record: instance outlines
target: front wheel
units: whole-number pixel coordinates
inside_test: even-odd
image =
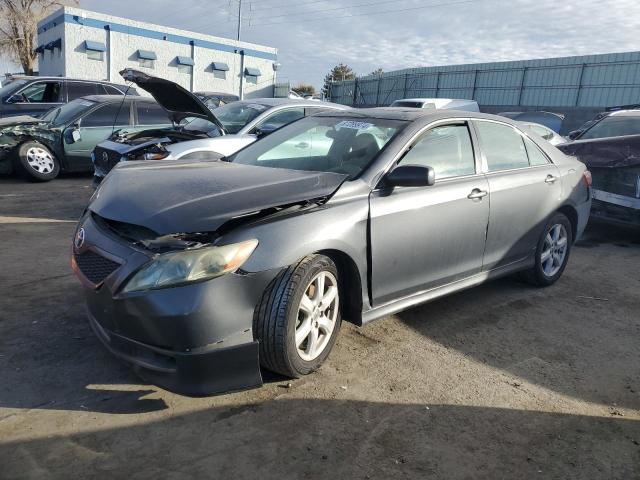
[[[16,168],[21,175],[30,181],[41,182],[49,181],[57,177],[60,170],[60,166],[58,161],[54,154],[45,146],[38,142],[30,141],[22,144],[18,149],[16,161]]]
[[[335,342],[341,324],[338,277],[337,268],[331,259],[323,255],[310,255],[285,270],[268,287],[254,314],[254,334],[260,345],[260,360],[262,365],[269,370],[294,378],[314,372],[326,360]]]
[[[539,286],[549,286],[556,282],[562,274],[568,262],[573,236],[571,224],[567,217],[561,213],[556,213],[548,222],[538,242],[534,267],[525,273],[525,277],[529,282]]]

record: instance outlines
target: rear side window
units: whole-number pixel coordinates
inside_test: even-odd
[[[640,116],[610,116],[605,118],[586,131],[579,139],[591,139],[602,138],[640,134]]]
[[[161,106],[156,103],[146,102],[140,102],[137,104],[138,124],[141,125],[159,125],[170,124],[172,123],[166,111]]]
[[[68,96],[69,101],[82,97],[86,96],[91,95],[103,94],[103,90],[100,88],[100,84],[85,82],[67,82]]]
[[[124,102],[121,107],[121,102],[117,102],[101,106],[84,117],[81,122],[81,127],[99,127],[126,126],[130,124],[130,102]]]
[[[435,127],[426,132],[403,158],[400,163],[405,165],[412,164],[428,166],[434,169],[436,180],[453,177],[475,174],[475,161],[470,137],[467,125],[448,125]]]
[[[538,146],[530,139],[525,137],[524,140],[529,160],[531,166],[545,165],[549,163],[548,159],[542,152]]]
[[[105,93],[111,95],[121,95],[124,93],[122,92],[116,88],[110,85],[101,84],[102,89],[104,89]]]
[[[477,128],[483,153],[486,158],[489,172],[529,167],[529,162],[522,136],[513,128],[507,125],[497,123],[481,121],[477,121],[475,124]]]
[[[61,82],[54,81],[50,82],[39,82],[31,84],[19,92],[27,103],[57,103],[61,102]]]

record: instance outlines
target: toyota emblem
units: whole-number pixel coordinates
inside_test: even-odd
[[[79,249],[83,246],[85,239],[85,233],[84,228],[80,228],[76,233],[74,241],[74,244],[77,249]]]

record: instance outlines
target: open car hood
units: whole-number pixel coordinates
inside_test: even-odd
[[[190,117],[195,117],[205,119],[210,121],[216,125],[226,134],[225,128],[212,112],[199,98],[181,86],[171,81],[156,77],[151,76],[134,69],[125,69],[119,72],[119,73],[125,81],[132,82],[152,95],[157,102],[167,111],[175,124],[177,124],[184,119]]]
[[[233,164],[219,161],[199,161],[189,162],[168,160],[160,162],[123,162],[106,177],[89,207],[92,212],[106,219],[145,227],[160,235],[180,233],[214,232],[227,222],[236,218],[250,215],[266,209],[294,204],[326,197],[334,193],[348,176],[334,173],[301,171]]]

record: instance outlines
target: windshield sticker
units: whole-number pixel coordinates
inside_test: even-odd
[[[342,128],[352,129],[359,130],[365,130],[374,126],[370,123],[359,122],[355,121],[343,121],[338,124],[334,127],[338,130]]]

